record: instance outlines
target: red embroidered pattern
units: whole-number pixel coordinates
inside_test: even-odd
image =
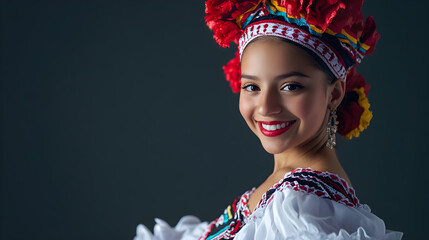
[[[265,21],[256,22],[247,26],[239,41],[239,51],[241,56],[247,44],[257,37],[264,36],[276,36],[284,38],[297,43],[311,50],[321,58],[327,65],[337,78],[346,79],[347,72],[343,60],[337,56],[339,55],[334,48],[330,47],[324,42],[318,38],[303,30],[298,28],[292,24],[276,20],[263,20]]]
[[[346,181],[338,176],[338,175],[327,172],[316,171],[309,168],[304,169],[300,168],[286,174],[285,177],[264,194],[260,202],[256,208],[265,208],[272,200],[275,192],[281,192],[287,188],[306,193],[314,194],[320,197],[327,198],[351,207],[357,207],[360,205],[354,189],[348,186]]]
[[[247,203],[250,196],[255,190],[255,187],[251,190],[246,192],[238,198],[234,200],[233,204],[227,207],[222,215],[218,218],[213,221],[209,224],[208,229],[198,240],[212,240],[229,239],[233,239],[238,231],[240,230],[243,225],[243,220],[248,218],[250,216],[250,212],[247,207]]]
[[[335,174],[327,172],[321,172],[313,170],[309,168],[304,169],[299,168],[291,172],[286,173],[284,178],[269,189],[263,196],[256,208],[264,208],[270,203],[277,192],[281,192],[287,188],[297,191],[316,195],[323,198],[326,198],[351,207],[356,207],[361,206],[353,188],[348,186],[347,182]],[[210,223],[208,229],[199,240],[210,240],[233,239],[237,233],[247,222],[251,216],[250,211],[247,205],[250,195],[255,191],[255,187],[234,200],[233,204],[228,207],[220,217]]]

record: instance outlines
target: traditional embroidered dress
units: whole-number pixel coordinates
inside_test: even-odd
[[[286,174],[284,178],[266,192],[252,214],[247,205],[248,199],[255,189],[246,192],[235,200],[228,206],[220,217],[210,223],[200,222],[198,218],[191,216],[184,216],[174,228],[157,218],[154,229],[154,235],[143,225],[137,226],[137,234],[134,240],[209,240],[232,239],[238,240],[261,239],[279,240],[325,239],[333,240],[358,239],[401,239],[402,233],[387,230],[383,221],[372,213],[368,206],[360,203],[353,188],[348,186],[347,182],[335,174],[300,168]]]
[[[213,31],[216,42],[223,47],[229,47],[232,42],[238,45],[236,56],[223,68],[233,92],[240,92],[241,86],[240,59],[247,45],[257,37],[272,36],[282,38],[305,49],[326,67],[336,78],[346,82],[346,94],[338,109],[338,133],[347,139],[358,136],[369,124],[372,114],[367,97],[369,88],[362,75],[358,74],[355,68],[364,57],[372,53],[380,36],[377,32],[374,19],[369,16],[365,21],[361,12],[362,0],[207,0],[205,4],[206,24]],[[247,202],[254,189],[245,193],[234,201],[219,218],[210,223],[200,222],[198,218],[191,216],[184,216],[174,228],[158,218],[153,234],[143,225],[138,226],[136,240],[172,240],[176,239],[197,240],[209,240],[228,239],[245,240],[326,239],[334,240],[347,239],[401,239],[402,233],[387,230],[383,221],[371,212],[368,206],[360,203],[353,190],[345,180],[332,173],[314,171],[310,169],[298,169],[287,173],[281,181],[266,192],[253,213],[248,210]],[[333,124],[327,128],[335,134],[337,127]]]

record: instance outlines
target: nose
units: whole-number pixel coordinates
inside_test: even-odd
[[[281,112],[282,110],[281,97],[279,92],[275,90],[269,90],[261,92],[259,101],[258,102],[258,113],[262,115],[263,116],[269,116],[277,114]]]

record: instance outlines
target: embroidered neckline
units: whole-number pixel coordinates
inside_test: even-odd
[[[247,219],[251,214],[251,212],[249,208],[248,207],[248,203],[250,196],[256,189],[256,187],[253,187],[252,189],[246,192],[240,197],[240,201],[237,207],[238,211],[242,213],[244,217],[244,219]]]
[[[264,195],[254,210],[255,213],[258,209],[264,209],[272,200],[276,192],[281,192],[287,188],[294,190],[316,195],[320,197],[325,198],[353,207],[360,207],[360,205],[353,188],[349,186],[347,182],[336,174],[328,172],[322,172],[314,170],[310,168],[298,168],[290,172],[286,173],[282,179],[271,187]],[[253,188],[234,200],[232,204],[227,207],[222,215],[210,223],[205,233],[198,240],[209,240],[232,239],[239,230],[247,223],[250,218],[255,217],[250,211],[248,207],[248,202],[251,194],[257,189]]]
[[[255,208],[253,212],[251,212],[247,204],[251,194],[256,190],[256,187],[242,195],[243,202],[240,207],[244,213],[245,223],[252,213],[259,209],[264,208],[271,202],[276,192],[282,192],[284,189],[289,188],[293,190],[317,195],[317,196],[330,199],[348,206],[355,207],[359,207],[360,204],[353,187],[349,186],[346,180],[337,175],[337,174],[326,171],[322,172],[308,168],[298,168],[294,170],[286,173],[282,179],[271,187],[268,191],[263,194],[261,200]],[[309,183],[314,183],[310,185],[317,185],[315,186],[310,186]]]

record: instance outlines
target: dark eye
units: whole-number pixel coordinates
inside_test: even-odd
[[[250,92],[257,91],[260,89],[256,86],[254,85],[247,85],[241,88],[243,89]]]
[[[290,91],[294,91],[299,90],[303,88],[303,86],[299,84],[290,84],[286,85],[283,89],[283,90]]]

